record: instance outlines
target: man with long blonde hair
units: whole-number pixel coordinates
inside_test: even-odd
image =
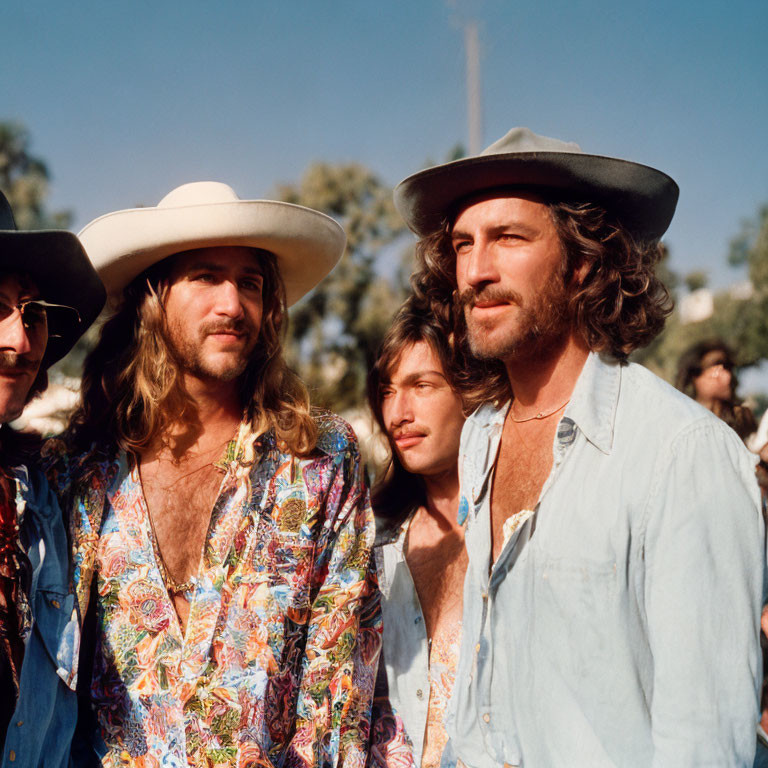
[[[398,185],[395,200],[407,223],[421,238],[417,247],[422,270],[413,283],[433,306],[456,306],[455,336],[481,358],[502,363],[508,383],[506,403],[485,403],[464,422],[459,458],[460,508],[466,516],[467,569],[460,659],[446,724],[453,751],[468,768],[548,768],[750,766],[754,755],[760,673],[759,622],[764,571],[763,530],[753,459],[726,424],[626,357],[658,335],[670,310],[669,295],[654,271],[661,254],[659,242],[674,214],[679,188],[668,175],[642,164],[582,152],[579,146],[515,128],[479,155],[421,171]]]
[[[345,423],[329,413],[311,413],[306,389],[284,362],[281,341],[286,309],[331,271],[344,250],[345,238],[340,225],[320,212],[280,202],[239,200],[228,186],[205,181],[176,188],[155,207],[102,215],[80,233],[115,307],[85,365],[82,405],[74,416],[63,449],[53,455],[52,473],[71,507],[74,527],[75,586],[84,623],[84,642],[93,652],[82,656],[81,685],[91,700],[81,721],[79,748],[109,766],[308,765],[364,763],[374,674],[380,642],[380,612],[370,556],[374,530],[354,435]]]

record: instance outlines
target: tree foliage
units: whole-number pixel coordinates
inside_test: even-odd
[[[642,350],[635,358],[669,380],[674,380],[679,358],[690,345],[706,339],[720,338],[733,348],[738,366],[748,367],[768,358],[768,204],[759,210],[755,219],[744,222],[738,235],[732,240],[728,261],[734,267],[747,266],[750,285],[717,292],[713,296],[714,309],[711,316],[698,322],[683,323],[678,312],[671,317],[663,334],[646,350]],[[686,277],[689,290],[701,287],[703,273],[695,272]]]
[[[398,250],[396,240],[406,230],[392,202],[391,189],[368,169],[358,164],[333,165],[325,163],[316,163],[309,167],[297,185],[284,185],[278,188],[278,199],[323,211],[341,223],[347,232],[347,248],[338,266],[317,288],[290,310],[289,356],[292,364],[311,388],[314,402],[340,411],[360,404],[367,369],[392,316],[405,294],[403,282],[409,266],[397,270]]]
[[[705,288],[708,283],[708,276],[706,270],[695,270],[685,275],[684,282],[689,292],[693,292]]]
[[[50,176],[46,163],[30,153],[30,136],[28,131],[21,123],[0,121],[0,188],[10,202],[18,229],[56,229],[67,228],[71,221],[71,214],[67,211],[52,213],[46,209],[45,202],[48,192]]]

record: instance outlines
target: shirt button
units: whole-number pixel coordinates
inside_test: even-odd
[[[14,750],[10,750],[9,755],[9,760],[12,762],[14,762],[16,758],[16,754]]]
[[[417,616],[414,621],[415,624],[419,624],[421,621],[421,616]]]
[[[490,714],[488,713],[484,713],[482,717],[485,723],[489,723],[490,721]]]
[[[17,727],[21,727],[22,726],[24,721],[22,720],[20,720],[16,723]]]
[[[478,653],[479,653],[481,648],[481,644],[479,643],[478,642],[475,646],[475,652]]]
[[[423,693],[422,689],[418,689],[416,692],[416,695],[419,700],[423,699]]]
[[[58,600],[54,599],[51,602],[52,606],[57,609],[61,608],[60,607],[60,603]]]
[[[482,591],[481,596],[483,600],[487,600],[488,598],[488,594],[487,592],[483,592]]]

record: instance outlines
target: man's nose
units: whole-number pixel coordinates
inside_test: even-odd
[[[223,280],[216,288],[216,299],[214,307],[217,314],[235,318],[240,317],[243,313],[243,308],[240,293],[237,286],[234,282],[227,280]]]
[[[476,240],[473,244],[470,252],[465,256],[466,262],[464,268],[464,279],[468,286],[476,288],[485,284],[497,282],[499,278],[493,251],[489,243],[482,240]]]
[[[12,315],[5,320],[0,328],[0,349],[11,350],[19,355],[28,354],[32,349],[27,329],[24,325],[21,312],[17,309]]]
[[[392,394],[392,400],[390,404],[390,425],[394,428],[413,421],[413,412],[411,398],[407,391],[400,391]]]

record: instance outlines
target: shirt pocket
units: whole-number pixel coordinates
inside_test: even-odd
[[[74,595],[45,589],[37,589],[33,602],[34,630],[41,641],[58,675],[73,691],[76,686],[77,663],[80,641],[79,623],[74,608]]]
[[[615,561],[596,561],[579,558],[545,558],[539,560],[534,571],[533,603],[531,613],[532,642],[540,644],[551,661],[569,677],[581,679],[593,676],[604,679],[612,666],[616,643],[616,622],[621,620],[619,580]]]

